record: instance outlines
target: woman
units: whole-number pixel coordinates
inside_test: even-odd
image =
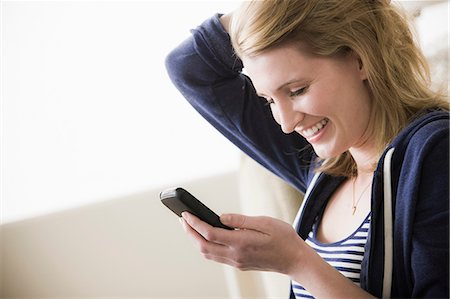
[[[194,30],[192,36],[169,54],[166,62],[170,77],[185,97],[210,123],[251,157],[307,195],[293,227],[274,218],[226,214],[221,216],[221,222],[237,229],[229,231],[211,227],[188,213],[183,214],[182,222],[186,231],[195,241],[206,258],[245,270],[273,271],[289,275],[292,280],[291,298],[312,297],[327,298],[404,297],[449,297],[448,274],[449,140],[448,102],[445,97],[430,90],[426,62],[414,42],[406,22],[387,1],[337,0],[287,0],[283,1],[247,1],[232,15],[216,15]],[[241,73],[244,67],[248,76]]]

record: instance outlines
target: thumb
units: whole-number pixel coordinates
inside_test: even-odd
[[[260,231],[262,231],[264,226],[264,217],[253,217],[240,214],[222,214],[220,217],[220,221],[224,224],[231,227],[241,229],[250,229]]]

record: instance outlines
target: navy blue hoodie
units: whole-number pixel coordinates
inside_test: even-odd
[[[448,112],[436,110],[425,112],[409,124],[386,149],[379,161],[373,178],[371,212],[371,225],[361,270],[361,287],[377,297],[393,297],[410,298],[425,297],[448,298],[449,294],[449,121]],[[297,133],[284,134],[274,120],[270,110],[256,94],[250,79],[242,73],[242,62],[234,55],[228,35],[224,30],[219,20],[220,15],[215,15],[193,31],[191,36],[177,47],[167,56],[166,65],[170,77],[174,84],[197,111],[227,138],[252,158],[299,190],[307,194],[297,220],[297,231],[304,240],[311,230],[315,217],[322,212],[330,196],[344,179],[314,172],[315,154],[311,146]]]

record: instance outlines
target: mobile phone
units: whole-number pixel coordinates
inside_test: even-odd
[[[180,187],[176,187],[160,192],[160,198],[162,203],[180,217],[182,212],[187,211],[201,219],[203,221],[215,227],[218,227],[230,230],[234,229],[221,223],[219,216],[215,213],[186,190]]]

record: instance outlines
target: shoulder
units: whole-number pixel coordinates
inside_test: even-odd
[[[446,111],[429,111],[412,121],[394,140],[387,148],[383,154],[377,166],[377,172],[383,173],[383,166],[387,151],[394,149],[391,162],[391,173],[394,186],[398,187],[407,198],[406,193],[413,192],[417,192],[417,188],[425,183],[428,186],[436,185],[433,183],[428,184],[427,180],[432,177],[439,176],[444,180],[448,178],[449,168],[449,113]],[[441,183],[439,187],[444,187]],[[413,197],[416,195],[409,194]]]
[[[399,136],[392,145],[394,152],[392,164],[393,181],[404,201],[408,198],[414,199],[425,198],[440,198],[442,203],[448,202],[449,155],[449,112],[435,111],[422,116],[411,123]]]
[[[449,129],[449,111],[429,111],[411,122],[394,140],[390,147],[394,147],[396,152],[396,156],[406,158],[410,154],[414,155],[415,159],[424,158],[431,153],[437,151],[448,151]]]

